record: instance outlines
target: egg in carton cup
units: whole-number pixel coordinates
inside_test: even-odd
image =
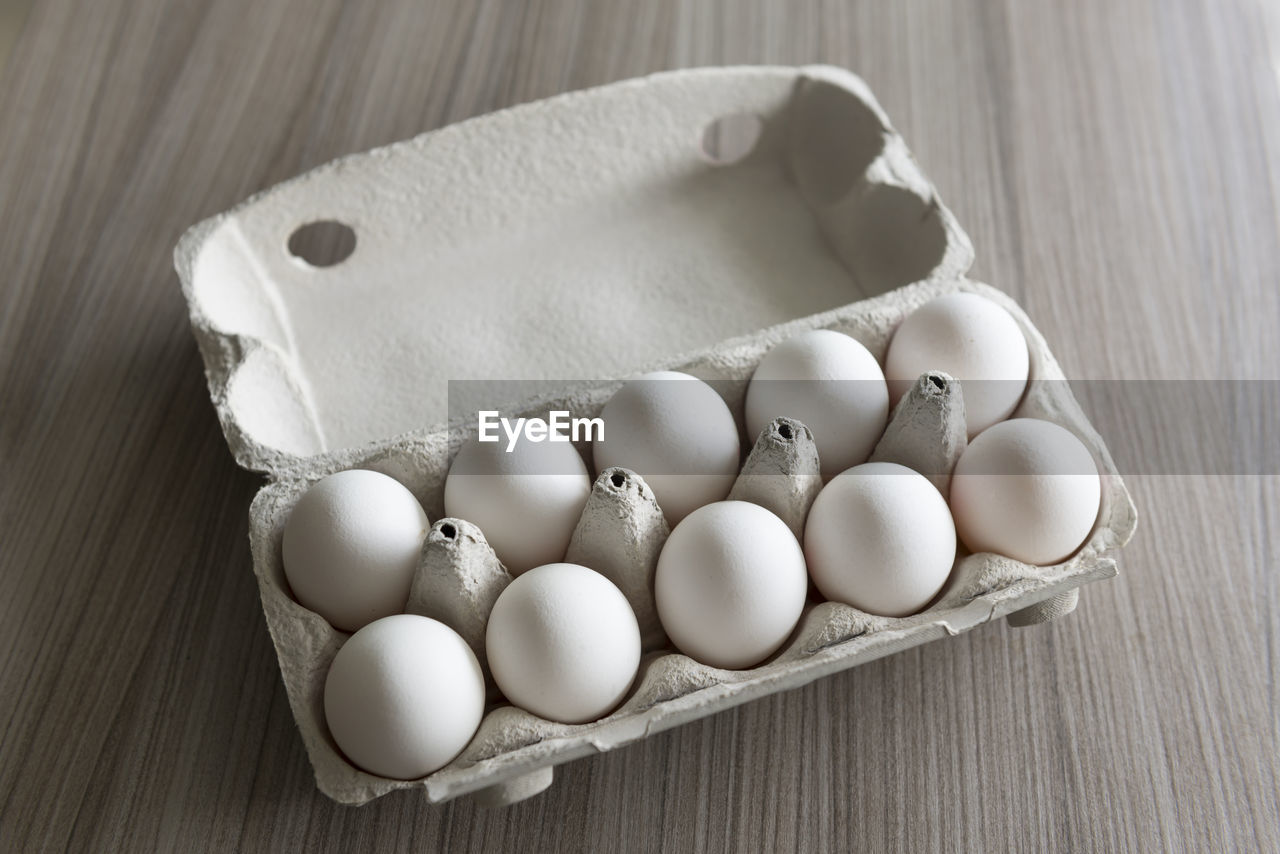
[[[974,257],[971,245],[860,78],[838,68],[808,66],[707,68],[663,73],[507,109],[322,166],[191,228],[176,249],[176,262],[216,409],[236,462],[270,478],[250,507],[254,572],[290,702],[322,792],[343,803],[361,804],[398,788],[421,788],[432,803],[468,794],[485,804],[504,804],[538,793],[552,782],[553,767],[912,646],[961,632],[1002,616],[1023,625],[1067,613],[1081,585],[1117,573],[1109,553],[1127,543],[1137,522],[1134,507],[1107,449],[1079,408],[1042,336],[1007,295],[964,277]],[[444,519],[443,490],[451,458],[475,423],[449,418],[449,379],[466,379],[460,411],[507,402],[484,399],[485,379],[578,380],[553,395],[512,406],[515,416],[561,409],[594,418],[624,377],[655,369],[680,370],[712,383],[725,399],[750,451],[730,496],[769,506],[797,533],[821,483],[811,437],[800,421],[777,419],[758,436],[745,436],[743,395],[755,367],[773,345],[804,330],[833,329],[857,338],[883,366],[890,337],[903,318],[933,297],[960,291],[979,293],[1009,311],[1025,334],[1031,379],[1014,416],[1044,418],[1071,430],[1091,452],[1102,478],[1101,512],[1085,544],[1064,562],[1043,568],[983,553],[960,558],[943,593],[923,612],[902,618],[877,617],[839,603],[810,601],[787,644],[758,667],[730,671],[701,664],[669,647],[643,596],[668,529],[644,479],[622,468],[599,474],[567,556],[609,575],[635,605],[647,649],[635,684],[621,706],[599,722],[571,725],[550,722],[494,698],[470,744],[451,763],[419,780],[394,780],[366,773],[342,756],[325,725],[323,695],[328,665],[348,636],[291,597],[280,553],[285,520],[310,485],[332,472],[361,467],[392,476],[411,491],[433,521],[408,610],[442,617],[474,642],[497,592],[481,587],[445,606],[425,577],[494,577],[495,562],[481,532],[463,520]],[[872,458],[910,464],[944,479],[964,443],[955,382],[938,375],[923,377],[896,412]],[[341,253],[318,257],[300,249],[309,233],[328,229]]]

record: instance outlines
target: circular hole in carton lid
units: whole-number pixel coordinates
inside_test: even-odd
[[[744,159],[753,151],[761,136],[764,124],[761,118],[754,114],[743,113],[724,116],[710,123],[703,132],[700,148],[704,158],[711,163],[717,165],[731,165]]]
[[[316,268],[324,268],[334,266],[344,261],[352,255],[356,246],[356,236],[354,230],[346,224],[332,220],[319,220],[302,225],[292,232],[287,241],[287,249],[291,255],[310,266]]]

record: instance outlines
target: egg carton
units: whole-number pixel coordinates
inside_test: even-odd
[[[840,68],[808,66],[695,69],[664,73],[515,107],[324,165],[191,228],[174,253],[214,403],[235,460],[270,479],[250,507],[253,565],[290,703],[323,793],[354,805],[402,788],[420,788],[433,803],[468,794],[487,804],[511,803],[546,788],[557,764],[633,742],[654,733],[1003,616],[1023,625],[1067,613],[1080,585],[1116,574],[1110,552],[1127,542],[1137,524],[1134,508],[1110,455],[1074,400],[1043,338],[1012,299],[966,276],[974,250],[863,82]],[[923,613],[903,618],[876,617],[838,603],[811,601],[786,646],[759,667],[738,671],[714,669],[664,647],[651,613],[640,615],[650,649],[623,706],[599,722],[575,726],[550,722],[501,702],[491,705],[470,745],[452,763],[420,780],[400,781],[368,774],[345,760],[325,727],[322,696],[328,665],[347,636],[292,600],[279,552],[284,521],[309,484],[337,470],[365,467],[392,476],[411,490],[434,521],[422,559],[481,574],[495,561],[479,531],[461,520],[443,520],[443,485],[451,455],[474,424],[454,414],[504,402],[485,399],[488,378],[547,381],[556,391],[511,405],[512,415],[559,409],[594,417],[624,376],[655,369],[683,370],[715,384],[741,426],[746,382],[769,347],[803,330],[828,327],[856,337],[882,362],[895,325],[926,300],[959,290],[980,293],[1010,310],[1029,342],[1031,383],[1015,415],[1047,418],[1073,431],[1093,453],[1103,477],[1102,506],[1094,530],[1078,553],[1055,567],[1033,567],[989,554],[962,557],[941,597]],[[641,477],[613,469],[596,482],[570,554],[630,579],[651,569],[666,528]],[[742,476],[733,496],[765,503],[797,529],[816,489],[807,431],[796,422],[775,422],[749,456]],[[877,454],[945,466],[958,450],[922,426],[952,386],[938,376],[942,398],[916,400],[922,414],[885,438]],[[316,221],[355,237],[354,252],[327,266],[302,260],[287,248]],[[460,602],[454,620],[474,642],[491,595]],[[416,584],[411,609],[429,608],[431,597]]]

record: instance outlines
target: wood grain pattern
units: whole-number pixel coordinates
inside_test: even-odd
[[[978,247],[976,275],[1008,291],[1028,309],[1073,377],[1140,379],[1278,378],[1280,343],[1280,92],[1266,25],[1278,17],[1258,0],[903,0],[899,2],[442,2],[50,0],[32,5],[0,82],[0,849],[547,850],[1276,850],[1279,846],[1280,477],[1140,475],[1130,480],[1144,520],[1115,581],[1085,590],[1080,611],[1059,624],[1018,631],[999,625],[899,655],[564,768],[547,794],[505,811],[429,807],[407,792],[352,810],[317,795],[280,683],[249,567],[245,515],[259,480],[232,464],[214,418],[169,256],[180,230],[260,189],[327,160],[516,102],[670,67],[699,64],[828,61],[866,78]],[[1115,444],[1157,441],[1170,424],[1124,410],[1098,413]],[[1209,412],[1184,415],[1212,430]]]

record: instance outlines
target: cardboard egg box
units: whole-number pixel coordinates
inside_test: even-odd
[[[1109,552],[1125,544],[1136,526],[1136,512],[1106,448],[1079,408],[1044,340],[1018,306],[1001,292],[965,278],[974,250],[863,82],[841,68],[815,67],[704,68],[663,73],[511,108],[322,166],[191,228],[176,249],[176,261],[216,409],[236,461],[269,477],[250,508],[253,566],[287,692],[321,790],[339,802],[360,804],[399,788],[420,788],[433,803],[468,793],[487,804],[511,803],[548,786],[556,764],[628,744],[656,732],[1009,614],[1014,624],[1039,621],[1070,611],[1079,585],[1116,574]],[[682,370],[714,383],[741,424],[746,381],[770,346],[805,329],[831,328],[853,335],[882,362],[895,325],[927,299],[958,290],[982,293],[1011,311],[1030,345],[1031,383],[1015,415],[1050,419],[1073,431],[1093,453],[1103,478],[1102,507],[1090,539],[1071,559],[1053,567],[1034,567],[988,554],[962,557],[941,597],[923,613],[904,618],[879,618],[836,603],[811,601],[789,642],[758,668],[732,672],[701,665],[667,647],[646,653],[634,689],[620,708],[601,721],[583,725],[554,724],[501,702],[491,706],[471,744],[450,764],[419,781],[390,780],[363,772],[344,759],[325,726],[322,697],[328,665],[347,636],[292,599],[279,555],[283,525],[296,500],[316,480],[339,469],[369,468],[395,477],[416,495],[433,521],[443,517],[443,483],[452,453],[475,423],[449,418],[450,380],[472,380],[453,411],[513,405],[515,415],[565,409],[594,417],[623,377],[660,368]],[[329,266],[316,266],[290,253],[291,240],[312,222],[340,223],[355,249]],[[563,380],[564,394],[528,401],[484,400],[485,380]]]

